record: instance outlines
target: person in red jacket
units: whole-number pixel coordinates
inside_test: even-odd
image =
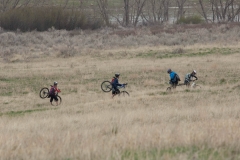
[[[58,99],[56,95],[57,95],[57,93],[61,92],[60,89],[57,88],[57,84],[59,83],[55,82],[54,83],[53,87],[52,85],[49,92],[50,102],[52,106],[53,104],[52,105],[53,98],[56,102],[56,105],[58,105]]]

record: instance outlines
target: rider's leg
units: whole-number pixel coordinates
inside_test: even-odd
[[[56,95],[53,96],[55,97],[53,97],[56,102],[56,105],[58,105],[58,99]]]
[[[175,90],[178,84],[178,81],[176,81],[172,83],[173,90],[174,88]]]
[[[51,97],[50,95],[50,102],[52,106],[53,104],[52,103],[53,99],[52,95]]]
[[[189,88],[190,86],[190,82],[189,81],[185,79],[184,84],[187,85],[185,86]]]
[[[116,88],[113,88],[112,93],[112,98],[116,95],[120,93],[120,90]]]
[[[115,94],[115,90],[116,89],[112,88],[112,99],[114,97],[116,93]]]

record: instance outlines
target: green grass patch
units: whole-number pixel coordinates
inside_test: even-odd
[[[1,78],[0,77],[0,81],[5,82],[9,82],[13,80],[14,79]]]
[[[175,23],[180,24],[200,24],[204,22],[204,21],[201,16],[197,15],[192,15],[194,16],[182,17]]]
[[[221,80],[220,78],[220,84],[225,84],[227,82],[226,79],[222,78]]]
[[[0,92],[0,96],[12,96],[13,92],[11,91],[2,91],[4,92]]]
[[[159,59],[166,58],[184,57],[192,57],[199,56],[197,57],[204,56],[215,54],[228,55],[236,53],[239,53],[239,49],[223,48],[215,48],[201,49],[201,48],[196,51],[190,50],[184,50],[180,48],[179,48],[172,51],[168,50],[164,51],[158,51],[150,50],[146,52],[139,53],[135,56],[141,58],[161,58]]]
[[[202,160],[224,160],[230,158],[239,157],[240,153],[240,151],[239,150],[235,151],[230,148],[213,148],[202,146],[204,147],[193,146],[191,147],[177,147],[161,149],[155,148],[148,150],[134,150],[128,149],[130,150],[124,150],[121,155],[121,160],[127,160],[131,159],[138,160],[143,160],[148,159],[155,160],[164,159],[168,156],[168,159],[175,159],[179,157],[184,157],[184,159],[189,160],[195,159]]]
[[[169,93],[165,91],[164,92],[160,92],[157,94],[162,95],[167,95]]]
[[[57,108],[50,109],[44,108],[40,109],[27,110],[15,111],[11,111],[3,113],[0,113],[0,116],[6,115],[9,116],[14,116],[12,117],[17,116],[23,116],[23,115],[31,113],[44,111],[49,110],[56,110]]]
[[[6,105],[10,103],[9,102],[5,102],[2,104]]]

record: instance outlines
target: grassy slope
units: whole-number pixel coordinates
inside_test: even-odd
[[[240,155],[239,138],[239,116],[240,112],[239,105],[239,97],[240,89],[238,80],[239,62],[239,44],[231,45],[218,42],[207,45],[203,44],[170,46],[156,45],[151,47],[147,45],[140,45],[130,48],[120,40],[123,46],[108,48],[107,46],[114,43],[115,36],[109,43],[100,45],[95,34],[90,34],[83,39],[91,39],[93,44],[100,46],[98,50],[86,43],[82,46],[74,44],[76,52],[81,50],[81,54],[77,54],[73,57],[63,58],[58,56],[64,54],[52,52],[47,56],[38,50],[45,47],[44,40],[37,42],[36,46],[29,44],[35,57],[26,51],[26,55],[14,54],[6,59],[3,55],[0,66],[1,71],[0,82],[0,107],[1,111],[0,122],[0,151],[2,159],[160,159],[219,159],[238,159]],[[198,70],[199,84],[203,87],[198,90],[187,90],[183,87],[178,87],[175,93],[166,93],[168,78],[166,71],[169,67],[178,72],[182,80],[185,74],[193,69]],[[100,88],[101,81],[110,80],[115,72],[121,72],[120,82],[128,82],[129,86],[125,89],[131,94],[129,98],[116,97],[111,99],[111,93],[103,93]],[[61,95],[63,99],[62,105],[58,107],[49,106],[49,99],[40,99],[38,93],[41,88],[49,85],[56,79],[59,83],[59,87],[62,91]],[[71,40],[71,36],[66,36],[65,41],[61,42],[61,35],[58,42],[63,44]],[[44,35],[44,33],[25,33],[34,36]],[[131,43],[131,36],[122,39]],[[10,46],[5,45],[1,50],[6,51]],[[45,48],[54,47],[57,43]],[[62,53],[67,50],[56,50]],[[28,49],[17,47],[23,51]],[[179,48],[183,49],[180,53]]]

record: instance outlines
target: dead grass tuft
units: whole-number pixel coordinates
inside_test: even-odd
[[[121,30],[117,31],[113,31],[112,33],[109,34],[112,35],[117,35],[121,37],[126,37],[132,35],[134,35],[132,36],[136,35],[136,31],[134,30]]]

